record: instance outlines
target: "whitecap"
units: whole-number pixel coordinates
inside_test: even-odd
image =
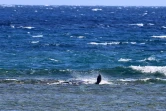
[[[146,59],[150,61],[155,61],[157,59],[154,57],[150,57],[148,58]]]
[[[15,26],[13,25],[11,25],[11,28],[15,28]]]
[[[132,69],[140,71],[144,73],[158,73],[156,72],[162,73],[166,75],[166,66],[130,66],[131,69],[132,67]]]
[[[145,78],[143,79],[139,79],[140,81],[144,81],[145,82],[150,80],[152,78]]]
[[[42,35],[35,35],[31,37],[38,38],[42,38],[44,36]]]
[[[39,41],[33,41],[30,43],[34,44],[39,43]]]
[[[132,60],[133,59],[127,59],[121,58],[117,61],[122,62],[128,62]]]
[[[48,59],[55,62],[56,62],[60,61],[55,59],[50,58]]]
[[[148,23],[148,25],[153,26],[151,25],[155,25],[152,23]]]
[[[27,29],[32,29],[36,27],[26,26],[28,27],[19,26],[22,28]]]
[[[126,82],[133,82],[138,80],[136,79],[128,78],[126,79],[120,79],[117,81]]]
[[[65,83],[67,81],[62,80],[58,80],[58,81],[51,83],[48,82],[47,84],[50,85],[57,85]]]
[[[166,28],[166,26],[162,26],[162,28]]]
[[[149,13],[145,13],[141,16],[144,16],[148,14]]]
[[[138,60],[141,62],[148,61],[156,61],[156,58],[154,57],[149,57],[142,60]]]
[[[128,43],[133,44],[137,44],[137,42],[122,42],[122,44],[130,44]]]
[[[132,26],[136,25],[135,26],[143,27],[145,25],[142,23],[139,23],[135,24],[128,24],[130,25],[134,25]]]
[[[4,79],[6,80],[13,81],[17,81],[17,79]]]
[[[136,44],[136,42],[131,42],[131,44]]]
[[[103,43],[91,42],[87,44],[96,45],[107,45],[106,41],[105,43]]]
[[[92,11],[101,11],[103,9],[94,8],[96,9],[92,9]]]
[[[95,42],[91,42],[87,44],[96,45],[116,45],[121,43],[119,42],[109,42],[99,43]]]
[[[152,36],[150,37],[157,38],[166,38],[166,35],[163,35],[159,36]]]
[[[43,5],[46,7],[51,6],[49,5],[45,4],[47,5]]]
[[[120,79],[117,81],[126,82],[131,82],[142,81],[146,82],[153,79],[156,80],[166,81],[166,79],[158,78],[148,78],[136,79],[129,78],[125,79]]]
[[[85,36],[78,36],[79,39],[81,39],[85,38]]]

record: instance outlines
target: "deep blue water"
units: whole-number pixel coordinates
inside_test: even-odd
[[[89,6],[23,6],[15,5],[11,6],[1,5],[0,8],[0,90],[0,109],[5,111],[12,110],[34,110],[50,110],[48,111],[63,110],[111,110],[159,110],[164,111],[166,108],[164,103],[166,102],[166,90],[165,86],[166,82],[166,7],[123,7]],[[96,78],[99,73],[102,75],[101,85],[95,85]]]
[[[166,16],[166,7],[108,7],[98,6],[94,7],[82,6],[10,6],[12,7],[1,6],[0,9],[0,59],[0,74],[1,78],[19,77],[21,78],[28,77],[49,77],[54,79],[64,77],[68,79],[73,77],[75,75],[83,75],[85,74],[89,76],[99,73],[111,77],[123,78],[126,77],[130,78],[134,77],[145,78],[144,76],[150,78],[161,77],[161,79],[166,79],[166,62],[165,58],[166,54],[166,22],[165,20]]]

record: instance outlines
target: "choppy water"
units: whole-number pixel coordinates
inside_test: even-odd
[[[0,95],[0,109],[5,110],[68,110],[68,108],[72,110],[161,110],[165,110],[166,78],[166,49],[165,51],[166,43],[166,7],[128,7],[78,6],[8,6],[2,5],[0,9],[0,87],[1,91]],[[102,75],[102,80],[101,85],[94,85],[96,78],[99,73]],[[70,84],[63,84],[66,82]]]

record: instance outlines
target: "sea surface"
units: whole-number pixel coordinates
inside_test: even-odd
[[[139,7],[93,6],[38,6],[2,5],[0,7],[0,110],[3,111],[165,111],[166,109],[166,7]],[[102,75],[102,82],[98,85],[94,84],[99,73]]]

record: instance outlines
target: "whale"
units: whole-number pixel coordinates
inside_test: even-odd
[[[77,85],[86,84],[87,82],[88,81],[76,80],[71,80],[69,81],[61,82],[61,84],[70,84]],[[100,83],[102,79],[101,75],[99,74],[97,77],[97,79],[95,83],[93,84],[100,84]]]
[[[97,78],[97,80],[95,84],[100,84],[100,83],[102,79],[101,75],[99,74]]]

